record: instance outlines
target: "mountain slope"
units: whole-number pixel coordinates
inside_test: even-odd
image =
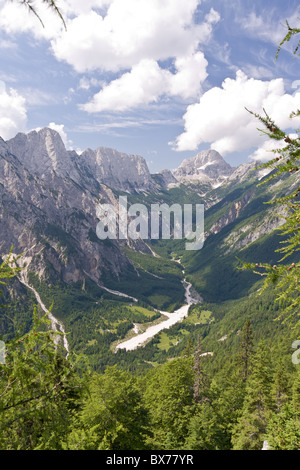
[[[213,150],[206,151],[203,151],[191,158],[184,160],[178,168],[172,173],[178,181],[183,182],[202,181],[211,183],[213,187],[218,186],[232,174],[234,170],[223,158],[219,153]]]
[[[112,344],[132,330],[134,322],[146,324],[150,321],[157,321],[153,309],[172,311],[184,302],[183,273],[206,302],[223,302],[247,296],[258,280],[253,274],[239,272],[237,256],[245,260],[275,260],[274,251],[279,245],[280,238],[272,231],[283,221],[266,202],[281,194],[285,194],[299,184],[296,175],[278,181],[277,186],[257,185],[266,176],[252,165],[242,165],[236,169],[229,166],[220,155],[212,151],[203,152],[185,162],[173,173],[166,171],[151,176],[144,159],[101,147],[95,150],[88,149],[80,155],[66,150],[58,133],[50,129],[25,134],[19,134],[8,142],[0,141],[0,257],[6,256],[13,244],[15,254],[23,254],[23,262],[28,265],[28,282],[36,289],[47,309],[53,304],[53,312],[63,323],[71,338],[71,347],[88,353],[93,359],[96,368],[114,362],[117,358],[111,350]],[[117,209],[119,195],[127,195],[129,204],[142,203],[149,208],[152,203],[205,205],[205,243],[201,250],[194,252],[185,251],[185,240],[100,240],[96,234],[97,217],[96,208],[99,202],[112,204]],[[37,302],[32,293],[16,280],[12,290],[5,295],[24,300],[22,314],[26,324],[29,320],[27,313],[32,301]],[[21,318],[16,302],[9,314],[13,318]],[[117,356],[127,363],[135,354],[126,356],[121,350]],[[0,323],[0,332],[6,331],[8,324],[2,315]],[[115,296],[116,291],[131,297]],[[181,268],[173,259],[181,259]],[[146,308],[146,313],[136,308]],[[138,300],[135,308],[133,298]]]

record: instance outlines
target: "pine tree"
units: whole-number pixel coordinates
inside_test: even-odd
[[[291,394],[289,393],[288,399],[285,399],[283,404],[273,413],[268,422],[266,437],[270,450],[300,450],[300,370],[296,370],[296,372],[292,386]]]
[[[234,450],[258,450],[262,449],[264,438],[266,432],[268,419],[273,409],[271,393],[272,373],[271,362],[269,352],[264,343],[260,342],[258,346],[252,362],[251,372],[246,385],[246,391],[242,413],[234,429],[232,440]]]
[[[81,394],[84,388],[85,373],[80,377],[75,361],[71,362],[71,358],[65,359],[55,343],[53,333],[49,328],[50,322],[45,318],[39,319],[34,311],[33,328],[23,336],[18,336],[6,343],[7,354],[5,364],[0,366],[0,450],[33,450],[60,449],[62,436],[67,432],[72,421],[73,413],[81,399]]]
[[[203,365],[203,358],[201,346],[201,341],[199,337],[198,338],[197,343],[194,354],[194,363],[193,368],[195,376],[193,388],[193,395],[194,399],[197,403],[201,403],[209,401],[207,394],[209,386],[208,377],[204,370]]]
[[[280,413],[274,413],[269,420],[267,431],[265,437],[270,450],[300,450],[300,416],[288,402],[281,408]]]
[[[250,320],[247,320],[242,331],[242,335],[239,352],[239,362],[242,367],[242,371],[243,381],[246,382],[248,377],[252,352],[253,348],[253,332],[251,326]]]
[[[280,359],[275,369],[274,378],[272,386],[272,394],[274,402],[276,406],[276,412],[279,412],[283,405],[288,401],[289,395],[289,376],[286,369],[283,359]]]
[[[300,365],[298,365],[298,368],[296,376],[293,383],[292,390],[292,403],[293,407],[295,410],[299,415],[300,417]]]
[[[107,368],[104,374],[96,374],[93,376],[89,386],[89,393],[85,401],[83,402],[82,409],[79,413],[77,422],[72,431],[65,439],[64,448],[67,450],[127,450],[129,449],[140,450],[145,448],[145,442],[146,438],[149,434],[148,425],[148,412],[143,403],[142,396],[135,379],[129,372],[118,369],[116,365]]]
[[[280,228],[281,235],[285,238],[281,242],[284,246],[276,251],[282,254],[282,258],[277,265],[271,265],[267,263],[244,263],[240,269],[250,269],[264,278],[264,285],[260,292],[262,293],[270,286],[275,287],[276,299],[282,309],[278,319],[295,323],[300,313],[300,298],[299,294],[300,266],[299,260],[300,242],[300,185],[294,189],[293,183],[297,185],[297,180],[291,184],[292,191],[284,197],[277,198],[269,202],[285,208],[284,224]],[[272,169],[270,174],[261,184],[265,184],[283,175],[291,176],[300,171],[300,143],[299,130],[295,130],[292,134],[288,134],[280,128],[264,109],[264,115],[254,113],[249,110],[265,127],[260,131],[270,138],[282,144],[278,149],[272,150],[275,155],[273,159],[259,167]],[[290,41],[293,36],[300,33],[300,28],[291,28],[287,21],[288,32],[278,48],[277,56],[283,44]],[[290,116],[292,128],[292,119],[300,115],[300,110],[291,111]],[[298,52],[300,41],[294,51],[294,55]],[[296,327],[300,325],[298,320]]]

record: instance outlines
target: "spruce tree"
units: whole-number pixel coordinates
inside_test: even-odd
[[[300,314],[300,298],[299,294],[300,282],[300,264],[299,260],[300,242],[300,187],[295,179],[291,184],[291,190],[289,194],[274,199],[268,204],[275,204],[285,209],[285,213],[282,217],[285,221],[280,228],[283,246],[276,251],[282,254],[282,258],[276,266],[268,263],[243,263],[242,269],[250,269],[264,278],[264,285],[259,293],[263,293],[269,286],[275,287],[276,301],[282,309],[278,319],[287,322],[296,323],[296,327],[300,325],[300,321],[296,319]],[[280,144],[279,148],[273,150],[274,158],[263,164],[258,168],[268,168],[272,171],[260,184],[266,184],[282,176],[291,177],[300,171],[300,145],[299,130],[288,134],[280,128],[264,109],[262,114],[253,113],[249,110],[264,126],[261,132]],[[287,22],[288,32],[278,48],[277,56],[283,44],[290,41],[293,36],[300,33],[300,28],[291,28]],[[300,110],[291,110],[290,116],[292,128],[292,119],[300,115]],[[293,53],[297,54],[300,44],[300,40]]]
[[[195,376],[193,388],[193,395],[194,399],[197,403],[201,403],[209,401],[208,394],[207,396],[209,386],[208,377],[204,370],[203,365],[203,358],[201,346],[201,341],[199,337],[198,338],[197,343],[194,354],[194,363],[193,368]]]
[[[248,377],[252,352],[253,350],[253,333],[251,325],[250,320],[247,320],[242,331],[242,335],[239,352],[239,362],[242,367],[242,374],[243,380],[245,383]]]
[[[292,405],[295,410],[299,415],[300,418],[300,365],[298,365],[297,368],[297,373],[294,380],[292,388]]]
[[[272,395],[276,408],[276,412],[279,412],[284,404],[288,401],[289,395],[289,375],[287,372],[284,361],[281,357],[275,368],[274,378],[272,386]]]
[[[264,342],[260,342],[253,357],[251,372],[246,385],[246,392],[241,415],[234,429],[233,433],[232,442],[234,450],[260,450],[263,446],[264,436],[266,432],[268,420],[273,408],[271,395],[272,373],[271,360],[269,352]]]

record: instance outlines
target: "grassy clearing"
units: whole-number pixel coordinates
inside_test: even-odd
[[[182,323],[185,324],[196,325],[203,324],[201,325],[212,323],[214,320],[213,314],[211,311],[207,310],[203,310],[203,307],[199,306],[195,306],[194,308],[190,309],[190,312],[187,318],[184,319]]]

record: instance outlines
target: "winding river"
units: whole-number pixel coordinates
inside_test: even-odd
[[[62,338],[63,346],[67,353],[67,358],[69,354],[69,346],[66,333],[64,327],[63,323],[56,318],[54,316],[46,307],[44,303],[43,303],[39,294],[34,287],[29,284],[28,280],[27,269],[33,257],[23,255],[19,256],[13,253],[10,254],[3,257],[5,259],[10,258],[13,266],[18,266],[22,268],[19,274],[18,278],[20,282],[33,292],[35,296],[37,301],[41,308],[46,314],[51,323],[51,329],[55,332],[61,334],[57,334],[53,342],[57,345]]]
[[[184,279],[182,282],[185,288],[185,299],[186,303],[183,306],[171,313],[162,311],[159,311],[166,319],[157,324],[150,326],[142,333],[138,334],[138,331],[136,327],[133,329],[135,336],[118,344],[115,348],[119,349],[134,350],[139,347],[144,345],[148,339],[153,337],[162,330],[167,329],[181,321],[187,316],[190,305],[200,302],[202,299],[197,293],[193,294],[191,293],[192,285]],[[33,291],[38,303],[46,314],[51,322],[51,327],[54,332],[61,332],[64,347],[67,352],[67,356],[69,353],[69,345],[63,323],[56,319],[43,303],[38,292],[28,282],[27,273],[27,269],[22,269],[19,278],[26,287]],[[104,289],[116,295],[127,297],[136,302],[139,300],[120,292],[111,290],[105,287],[101,286]],[[30,264],[31,257],[23,258],[21,264],[22,266]],[[59,342],[59,337],[57,337],[55,342]],[[179,262],[179,261],[174,259],[174,261]]]
[[[69,354],[69,345],[67,339],[66,332],[65,332],[63,323],[53,316],[53,315],[46,307],[42,301],[40,296],[36,289],[28,284],[27,274],[26,270],[22,270],[19,278],[22,283],[34,293],[38,303],[42,309],[47,315],[51,323],[51,327],[52,331],[62,334],[63,345],[67,353],[67,358]],[[54,340],[54,343],[57,345],[61,337],[60,335],[57,335]]]

